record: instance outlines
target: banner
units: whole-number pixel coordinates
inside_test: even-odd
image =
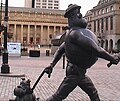
[[[9,43],[8,41],[7,45],[8,53],[9,56],[21,56],[21,43],[15,43],[11,42]]]

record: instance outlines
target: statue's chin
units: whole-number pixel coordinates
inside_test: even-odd
[[[87,26],[87,21],[83,18],[81,19],[75,19],[73,23],[75,23],[72,25],[77,26],[82,28],[86,28]]]

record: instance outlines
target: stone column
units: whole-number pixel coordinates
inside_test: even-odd
[[[64,32],[62,30],[62,26],[60,26],[60,33]]]
[[[34,44],[36,44],[36,25],[33,27],[35,28],[34,37]]]
[[[14,39],[13,39],[15,43],[17,41],[17,37],[16,30],[16,24],[14,24]]]
[[[23,25],[21,25],[21,33],[20,38],[21,36],[20,41],[22,44],[23,42]]]
[[[56,33],[56,26],[54,26],[54,36]]]
[[[28,25],[28,29],[27,38],[27,44],[30,44],[30,25]]]
[[[43,25],[41,25],[41,37],[40,41],[42,45],[43,43],[41,42],[43,42],[42,38],[43,40]]]
[[[48,25],[48,30],[47,39],[47,43],[50,44],[50,41],[49,34],[50,36],[49,27]]]

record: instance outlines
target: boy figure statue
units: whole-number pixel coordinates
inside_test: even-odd
[[[93,83],[90,78],[86,75],[86,70],[96,63],[96,60],[97,62],[98,58],[102,58],[106,60],[112,62],[110,63],[115,64],[117,65],[119,61],[119,58],[116,56],[111,55],[98,45],[98,41],[96,35],[88,29],[86,28],[87,24],[87,22],[83,17],[82,19],[82,15],[80,12],[80,8],[82,7],[75,4],[70,4],[66,10],[64,17],[69,19],[68,20],[69,30],[66,34],[65,40],[60,46],[56,52],[53,60],[49,66],[45,68],[47,73],[49,74],[52,73],[53,68],[60,59],[64,53],[65,53],[67,60],[66,72],[66,76],[56,92],[50,97],[45,101],[61,101],[66,98],[69,94],[71,92],[78,86],[86,93],[87,93],[91,101],[100,101],[97,91]]]

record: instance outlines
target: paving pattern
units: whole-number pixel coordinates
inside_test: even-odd
[[[116,66],[113,65],[109,68],[108,69],[106,65],[108,62],[102,59],[99,59],[98,61],[92,68],[88,69],[87,74],[92,80],[98,90],[100,97],[102,101],[120,101],[120,64],[119,64]],[[45,54],[41,55],[43,56],[37,57],[22,56],[20,57],[9,57],[10,75],[23,74],[25,74],[26,79],[28,79],[28,77],[31,81],[31,88],[45,67],[49,65],[49,64],[52,60],[53,56],[45,56]],[[47,76],[47,74],[44,75],[36,87],[34,91],[35,95],[40,98],[40,101],[44,101],[55,92],[63,79],[65,75],[65,69],[63,69],[63,63],[62,58],[58,63],[54,69],[50,79]],[[15,97],[13,93],[14,88],[20,83],[21,79],[21,77],[0,76],[0,101],[9,101],[9,99],[14,99]],[[69,95],[64,101],[90,101],[87,95],[78,87],[76,87],[76,89],[71,93]],[[2,57],[0,57],[1,61],[0,62],[2,65]]]

